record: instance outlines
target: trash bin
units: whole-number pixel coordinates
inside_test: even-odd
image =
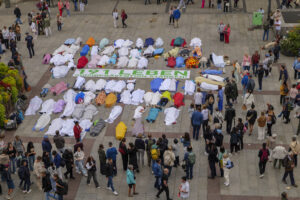
[[[262,13],[258,12],[254,12],[253,15],[253,20],[252,18],[253,21],[252,22],[254,26],[261,26],[263,21],[263,17]]]

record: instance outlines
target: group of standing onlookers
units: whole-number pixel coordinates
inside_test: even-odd
[[[220,24],[218,26],[218,32],[220,36],[220,41],[223,42],[223,41],[228,44],[229,43],[229,39],[231,31],[230,24],[225,25],[225,24],[222,23],[224,22],[220,22]]]
[[[112,17],[113,15],[113,20],[114,28],[118,28],[118,21],[119,17],[118,10],[116,8],[113,10]],[[122,9],[121,12],[121,16],[122,28],[127,28],[127,24],[125,23],[128,17],[128,16],[124,9]]]

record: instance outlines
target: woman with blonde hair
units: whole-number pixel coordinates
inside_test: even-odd
[[[237,60],[235,60],[233,64],[234,69],[232,73],[232,75],[233,75],[236,82],[238,83],[240,79],[241,67]]]

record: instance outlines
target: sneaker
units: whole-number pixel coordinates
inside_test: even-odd
[[[299,185],[296,184],[292,185],[292,186],[297,188],[298,186]]]
[[[6,199],[10,200],[12,198],[10,197],[12,196],[8,195],[7,194]]]
[[[99,187],[98,185],[97,189],[101,189],[100,185]]]
[[[112,190],[111,187],[107,187],[106,189],[108,190]]]
[[[28,191],[24,190],[23,189],[23,193],[26,193]]]
[[[32,190],[31,189],[27,191],[27,194],[29,194]]]
[[[119,194],[115,191],[112,193],[117,196]]]
[[[264,174],[262,174],[258,177],[261,178],[265,177],[264,176]]]

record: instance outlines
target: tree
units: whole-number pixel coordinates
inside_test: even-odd
[[[298,56],[300,49],[300,25],[296,26],[291,30],[288,32],[287,36],[282,39],[280,43],[281,47],[282,51],[281,49],[282,54],[286,55],[287,56]]]

